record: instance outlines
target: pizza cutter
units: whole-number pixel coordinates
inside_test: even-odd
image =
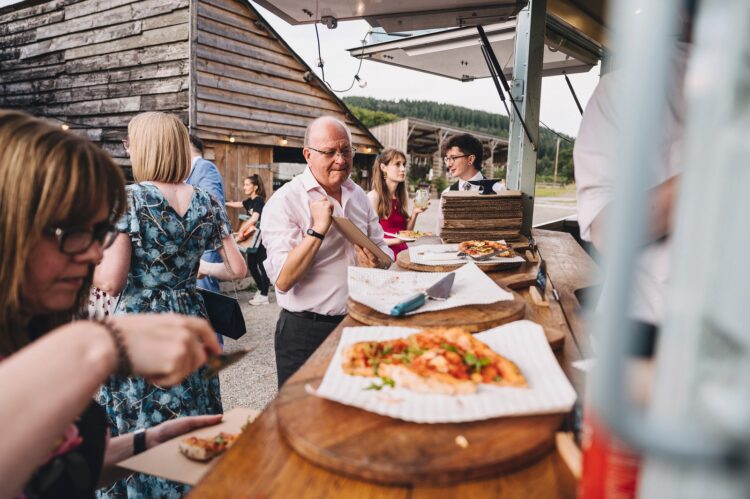
[[[402,316],[411,311],[415,310],[424,305],[428,298],[441,301],[446,299],[450,296],[450,292],[455,278],[455,273],[452,272],[442,278],[425,290],[403,300],[394,306],[389,313],[392,316]]]

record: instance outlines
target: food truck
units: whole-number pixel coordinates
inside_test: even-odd
[[[523,230],[540,251],[511,272],[486,274],[526,301],[524,317],[542,325],[558,362],[579,395],[602,417],[608,429],[641,456],[640,471],[627,470],[623,493],[643,497],[746,497],[748,489],[747,443],[748,323],[742,307],[749,297],[742,282],[750,273],[750,266],[740,254],[750,243],[744,221],[747,146],[745,53],[750,4],[741,1],[659,2],[579,0],[483,1],[402,1],[356,2],[280,0],[259,2],[291,24],[321,23],[331,28],[348,19],[363,19],[387,32],[445,29],[350,50],[353,55],[439,74],[495,78],[498,93],[505,96],[511,121],[507,186],[523,193]],[[285,387],[238,444],[195,489],[195,497],[255,495],[286,497],[293,495],[393,497],[449,496],[504,497],[572,497],[586,480],[604,480],[607,467],[580,469],[579,446],[567,444],[561,429],[579,430],[554,414],[435,424],[407,422],[319,399],[311,395],[326,373],[342,331],[341,326]],[[609,229],[609,257],[598,266],[568,235],[531,228],[535,174],[535,138],[538,132],[540,82],[543,75],[589,66],[604,56],[608,68],[611,55],[629,83],[621,88],[622,122],[617,140],[620,147],[618,193]],[[668,297],[656,355],[646,382],[650,395],[646,404],[635,404],[627,397],[626,374],[633,367],[627,355],[631,336],[627,316],[634,263],[643,247],[648,209],[645,192],[658,151],[665,102],[671,82],[667,63],[686,8],[694,10],[692,50],[685,88],[686,103],[684,156],[675,219]],[[584,315],[576,291],[606,279],[610,290],[589,317]],[[548,283],[541,307],[528,292],[544,258]],[[513,64],[500,67],[495,60],[502,44],[513,44]],[[582,359],[597,359],[584,391],[584,374],[572,366]],[[343,326],[355,326],[371,319],[355,306]],[[476,73],[454,71],[455,53]],[[720,272],[719,259],[731,267]]]

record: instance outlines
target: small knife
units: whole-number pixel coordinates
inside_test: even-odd
[[[203,379],[209,379],[218,374],[218,372],[231,365],[237,362],[247,354],[254,350],[253,348],[247,348],[228,353],[224,353],[210,356],[205,365],[207,368],[203,375]]]
[[[425,290],[407,298],[394,306],[390,312],[390,316],[401,316],[411,311],[415,310],[424,305],[427,299],[444,300],[448,298],[455,278],[455,273],[450,273]]]

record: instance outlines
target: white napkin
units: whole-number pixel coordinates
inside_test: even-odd
[[[409,297],[431,286],[448,273],[403,272],[356,267],[349,267],[348,282],[349,294],[352,299],[384,314],[388,314],[395,305]],[[514,300],[513,295],[499,286],[473,263],[469,262],[455,271],[455,278],[450,297],[442,302],[428,299],[424,306],[406,315],[447,309],[474,304],[489,304],[505,300]]]
[[[528,388],[498,387],[481,384],[475,394],[455,396],[417,393],[406,389],[386,387],[379,391],[365,389],[372,383],[380,381],[376,378],[346,375],[342,369],[342,350],[348,345],[356,342],[374,340],[382,341],[406,336],[418,330],[407,328],[377,326],[370,327],[345,328],[342,337],[321,384],[312,394],[379,414],[417,423],[453,423],[488,419],[497,417],[559,413],[569,412],[578,396],[561,369],[548,343],[542,327],[530,321],[523,320],[507,324],[475,335],[479,340],[517,364],[528,381]]]
[[[458,244],[439,244],[435,245],[422,245],[409,247],[409,258],[412,263],[426,265],[438,265],[461,264],[471,260],[466,257],[461,257],[457,256],[458,248]],[[525,262],[524,258],[518,255],[513,257],[493,257],[482,261],[481,263]],[[504,244],[504,241],[498,241]]]

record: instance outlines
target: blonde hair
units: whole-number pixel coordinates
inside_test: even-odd
[[[136,181],[153,181],[169,183],[177,183],[185,181],[190,173],[191,164],[189,134],[186,128],[176,115],[159,112],[147,112],[135,116],[128,124],[129,151],[132,165],[133,175]]]
[[[82,312],[88,295],[93,268],[79,293],[76,307],[72,310],[34,317],[32,325],[24,321],[22,291],[27,265],[44,265],[44,262],[28,262],[28,255],[42,237],[42,229],[53,226],[80,227],[92,222],[92,218],[104,205],[108,206],[113,223],[122,214],[126,203],[123,174],[106,153],[87,140],[22,112],[0,110],[0,283],[0,356],[7,356],[30,342],[29,327],[33,326],[43,332],[69,321],[77,314]]]
[[[390,217],[392,210],[392,205],[391,196],[385,180],[385,175],[380,168],[380,165],[387,165],[396,158],[401,157],[406,162],[406,155],[402,151],[391,148],[387,148],[375,159],[375,171],[373,175],[373,189],[378,193],[379,197],[377,211],[379,218],[386,219]],[[396,196],[401,214],[408,219],[409,215],[407,210],[408,206],[407,185],[407,181],[399,183],[396,189]]]

